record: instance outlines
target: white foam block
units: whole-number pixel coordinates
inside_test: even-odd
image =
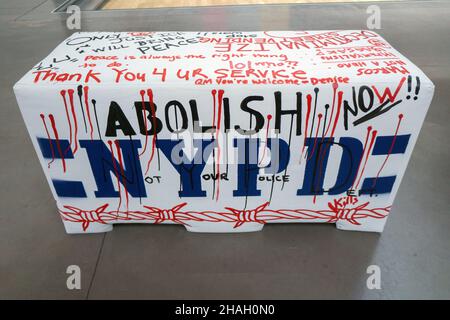
[[[202,32],[160,32],[74,33],[16,83],[14,90],[26,125],[68,233],[108,232],[115,223],[175,223],[185,225],[188,230],[203,232],[240,232],[261,230],[265,223],[308,222],[336,223],[340,229],[382,232],[433,95],[434,86],[424,73],[373,31]]]

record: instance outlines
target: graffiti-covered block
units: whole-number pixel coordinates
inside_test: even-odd
[[[57,209],[68,233],[88,233],[109,231],[115,223],[180,224],[192,232],[241,232],[261,230],[266,223],[291,223],[298,222],[335,223],[339,229],[382,232],[433,95],[434,86],[425,74],[373,31],[278,31],[274,32],[158,32],[74,33],[26,74],[14,87],[21,112],[57,205]]]

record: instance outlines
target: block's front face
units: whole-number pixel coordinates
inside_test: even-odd
[[[68,233],[108,231],[113,223],[179,223],[194,231],[216,232],[260,230],[265,222],[332,222],[344,229],[382,231],[433,94],[433,85],[423,73],[376,34],[367,31],[313,32],[159,33],[75,33],[17,83],[15,90],[21,110]]]

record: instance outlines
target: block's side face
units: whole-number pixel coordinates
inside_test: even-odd
[[[40,163],[56,202],[59,198],[53,186],[52,179],[58,177],[60,169],[63,173],[63,164],[65,165],[67,159],[71,157],[70,151],[67,149],[68,145],[64,142],[66,134],[69,137],[69,131],[68,127],[59,125],[57,120],[62,118],[64,109],[60,110],[54,106],[51,97],[55,92],[59,92],[55,88],[49,89],[32,86],[24,85],[17,83],[14,87],[15,96],[26,127]]]
[[[331,58],[315,69],[313,63],[298,56],[300,49],[271,50],[268,57],[253,47],[250,52],[233,49],[225,57],[222,44],[193,42],[194,47],[202,45],[204,58],[197,57],[200,51],[174,48],[181,58],[172,59],[146,55],[151,64],[133,64],[129,55],[114,59],[111,54],[88,52],[92,60],[110,57],[113,61],[84,67],[85,57],[77,62],[84,76],[54,82],[51,76],[34,81],[36,74],[22,80],[15,88],[17,99],[35,148],[69,233],[107,231],[113,223],[183,223],[190,231],[231,232],[260,230],[265,223],[290,222],[332,222],[342,229],[382,231],[433,95],[433,85],[415,66],[385,52],[380,56],[371,55],[363,61],[351,62],[350,56]],[[136,76],[122,74],[117,82],[101,75],[117,73],[119,67]],[[141,35],[153,56],[157,54],[148,35]],[[363,42],[376,48],[386,44],[374,36],[378,41]],[[271,43],[288,45],[293,42],[286,37]],[[358,40],[343,51],[356,50],[362,45]],[[314,48],[315,54],[320,60],[325,48]],[[262,81],[251,81],[259,74]],[[326,53],[331,57],[342,52]],[[364,52],[372,52],[374,48],[365,48]],[[278,35],[265,36],[274,40]],[[335,35],[329,41],[341,39]]]
[[[399,91],[399,96],[385,104],[378,102],[379,106],[383,105],[382,110],[389,109],[383,117],[378,115],[379,119],[373,119],[364,126],[372,128],[372,134],[376,136],[367,163],[363,160],[362,164],[364,172],[358,192],[360,199],[364,199],[373,204],[380,203],[389,204],[389,210],[393,203],[416,143],[434,92],[434,87],[430,82],[420,85],[420,77],[411,76],[412,88],[419,86],[418,94],[413,94],[406,88]],[[338,229],[382,232],[387,219],[379,219],[360,225],[352,224],[343,219],[337,223]],[[370,137],[368,144],[370,150]],[[374,129],[377,131],[375,135]]]

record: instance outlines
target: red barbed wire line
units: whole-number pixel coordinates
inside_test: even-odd
[[[367,208],[369,202],[354,206],[358,200],[354,197],[344,197],[328,203],[328,209],[322,210],[298,209],[277,209],[279,210],[268,209],[269,201],[252,210],[240,210],[229,207],[224,208],[229,211],[222,212],[210,211],[179,211],[188,204],[182,203],[175,206],[170,209],[162,209],[157,207],[147,206],[143,206],[147,211],[116,211],[118,210],[106,211],[110,204],[105,204],[93,210],[84,210],[73,206],[65,205],[62,207],[66,210],[59,210],[63,220],[73,222],[81,223],[84,231],[88,228],[90,223],[95,223],[108,224],[109,222],[132,221],[152,221],[156,224],[168,221],[185,225],[189,225],[188,222],[216,222],[235,223],[234,228],[238,227],[245,223],[252,222],[264,224],[272,221],[281,220],[325,220],[325,222],[335,223],[340,220],[344,220],[355,225],[361,225],[357,220],[367,218],[382,219],[386,217],[389,213],[391,206],[383,208]]]

